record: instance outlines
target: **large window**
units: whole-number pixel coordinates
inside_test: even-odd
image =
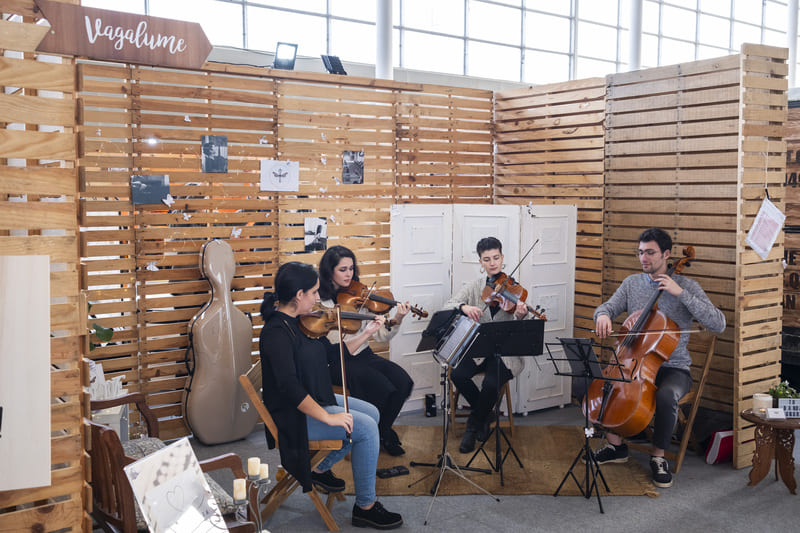
[[[627,70],[631,6],[634,0],[393,0],[393,60],[396,67],[536,83],[543,83],[595,76]],[[278,41],[297,42],[299,56],[337,55],[346,62],[375,63],[376,0],[81,0],[84,5],[200,22],[213,45],[273,52]],[[737,53],[744,41],[787,47],[788,0],[643,0],[641,63],[645,68]]]

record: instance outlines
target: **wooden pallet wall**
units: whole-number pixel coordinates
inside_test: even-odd
[[[593,328],[592,312],[601,302],[602,251],[604,176],[604,128],[606,84],[604,78],[593,78],[496,93],[495,98],[496,161],[495,166],[495,202],[499,204],[577,204],[577,224],[574,320],[577,328]],[[577,329],[575,335],[586,336],[588,332]]]
[[[785,197],[786,231],[784,247],[784,259],[786,263],[784,274],[784,303],[783,324],[784,328],[800,328],[800,107],[792,107],[788,109],[785,131],[786,150]]]
[[[787,97],[788,49],[743,44],[741,56],[741,112],[739,182],[739,215],[737,219],[737,253],[734,392],[733,396],[734,426],[734,466],[740,468],[752,464],[754,427],[736,415],[742,410],[751,407],[753,393],[764,392],[780,381],[783,280],[782,262],[784,251],[783,232],[765,260],[744,243],[766,193],[781,211],[785,211],[784,188],[787,146],[784,137],[788,106]]]
[[[75,121],[75,73],[71,61],[54,58],[34,58],[34,49],[48,28],[36,25],[32,2],[17,2],[2,9],[23,16],[0,21],[0,48],[6,52],[0,59],[0,215],[0,255],[49,255],[51,267],[50,283],[51,369],[51,486],[0,492],[0,531],[80,531],[91,523],[83,510],[86,492],[82,408],[81,353],[86,331],[85,308],[80,295],[77,212],[78,208],[76,151],[74,135]],[[24,354],[0,354],[0,357],[20,357]]]

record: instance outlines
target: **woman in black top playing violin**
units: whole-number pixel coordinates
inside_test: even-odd
[[[380,342],[387,342],[396,334],[403,319],[409,313],[410,307],[408,303],[398,303],[395,315],[390,321],[392,325],[391,331],[384,326],[385,316],[376,315],[375,322],[367,323],[355,334],[345,338],[345,342],[352,356],[346,358],[347,387],[352,396],[373,404],[380,411],[379,433],[382,446],[392,457],[405,454],[399,439],[392,426],[413,388],[413,381],[406,371],[396,363],[375,354],[368,344],[373,337]],[[352,281],[359,281],[358,267],[354,253],[346,247],[337,245],[329,248],[320,260],[320,295],[323,305],[331,306],[336,303],[338,293],[348,288]],[[341,374],[338,358],[331,361],[330,372],[334,384],[341,385]],[[339,342],[340,336],[338,331],[331,331],[328,337],[331,342]]]
[[[339,355],[339,345],[333,345],[325,339],[312,339],[303,334],[298,325],[298,317],[310,312],[318,300],[319,283],[317,274],[311,266],[296,262],[291,262],[280,266],[275,278],[275,292],[266,294],[260,310],[265,323],[260,336],[263,400],[273,417],[278,429],[282,465],[300,482],[305,492],[311,490],[313,484],[332,492],[344,490],[344,481],[334,476],[329,469],[350,452],[356,496],[352,514],[353,526],[386,529],[398,527],[404,522],[399,514],[389,512],[376,500],[375,481],[378,452],[377,410],[366,402],[350,398],[350,413],[344,411],[342,397],[333,393],[328,367],[328,357]],[[308,440],[343,440],[342,448],[329,453],[312,473],[310,466],[308,444]],[[273,447],[274,443],[268,434],[268,443]]]
[[[460,393],[469,402],[471,410],[459,449],[460,453],[468,453],[474,450],[476,439],[485,440],[488,435],[491,411],[497,398],[497,392],[503,385],[522,370],[523,364],[519,357],[503,357],[498,366],[496,357],[490,354],[478,363],[473,359],[465,357],[451,373],[451,379]],[[476,248],[483,275],[465,285],[443,305],[445,309],[451,307],[460,309],[461,313],[478,322],[501,321],[523,319],[528,313],[528,308],[522,298],[518,301],[511,312],[504,311],[497,306],[490,306],[485,304],[482,296],[484,288],[502,273],[503,263],[502,244],[496,237],[486,237],[478,241]],[[480,391],[471,378],[481,372],[486,372]]]

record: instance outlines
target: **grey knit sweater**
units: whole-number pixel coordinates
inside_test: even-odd
[[[671,277],[683,290],[680,296],[676,297],[664,291],[658,300],[657,307],[683,330],[690,330],[693,318],[711,332],[720,332],[725,329],[726,321],[722,312],[714,306],[698,283],[688,278],[676,274]],[[608,301],[600,305],[595,311],[593,316],[596,321],[599,315],[608,315],[612,320],[624,312],[631,313],[644,307],[658,287],[658,283],[651,280],[647,273],[639,273],[627,277]],[[682,333],[678,345],[663,366],[679,368],[688,370],[691,364],[691,357],[687,348],[690,333]]]

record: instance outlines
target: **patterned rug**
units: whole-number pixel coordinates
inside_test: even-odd
[[[512,453],[508,455],[503,467],[504,485],[500,484],[500,475],[497,471],[489,474],[463,471],[466,477],[491,493],[499,495],[554,494],[583,444],[583,428],[576,426],[517,426],[509,438],[522,465],[521,469]],[[376,480],[377,495],[428,495],[439,472],[438,468],[411,466],[410,462],[436,462],[441,449],[441,426],[394,426],[407,453],[400,457],[392,457],[383,452],[379,455],[378,469],[400,465],[409,468],[410,474]],[[659,495],[650,480],[650,473],[635,460],[626,462],[602,465],[601,470],[610,490],[606,493],[601,483],[601,497],[619,495],[646,495],[654,497]],[[480,494],[480,490],[447,470],[442,479],[439,495]],[[462,454],[457,451],[464,428],[462,423],[452,430],[448,442],[448,451],[458,467],[465,465],[474,454]],[[334,466],[335,474],[347,481],[347,494],[352,494],[353,484],[349,459]],[[566,480],[558,495],[581,495],[576,483],[571,477]],[[491,468],[483,454],[479,454],[470,466],[480,468]],[[493,435],[484,447],[491,460],[495,461],[495,442]],[[579,461],[573,471],[578,480],[582,482],[586,467]],[[591,446],[595,448],[600,440],[592,438]],[[501,437],[503,454],[507,448]],[[425,476],[430,476],[416,483]]]

